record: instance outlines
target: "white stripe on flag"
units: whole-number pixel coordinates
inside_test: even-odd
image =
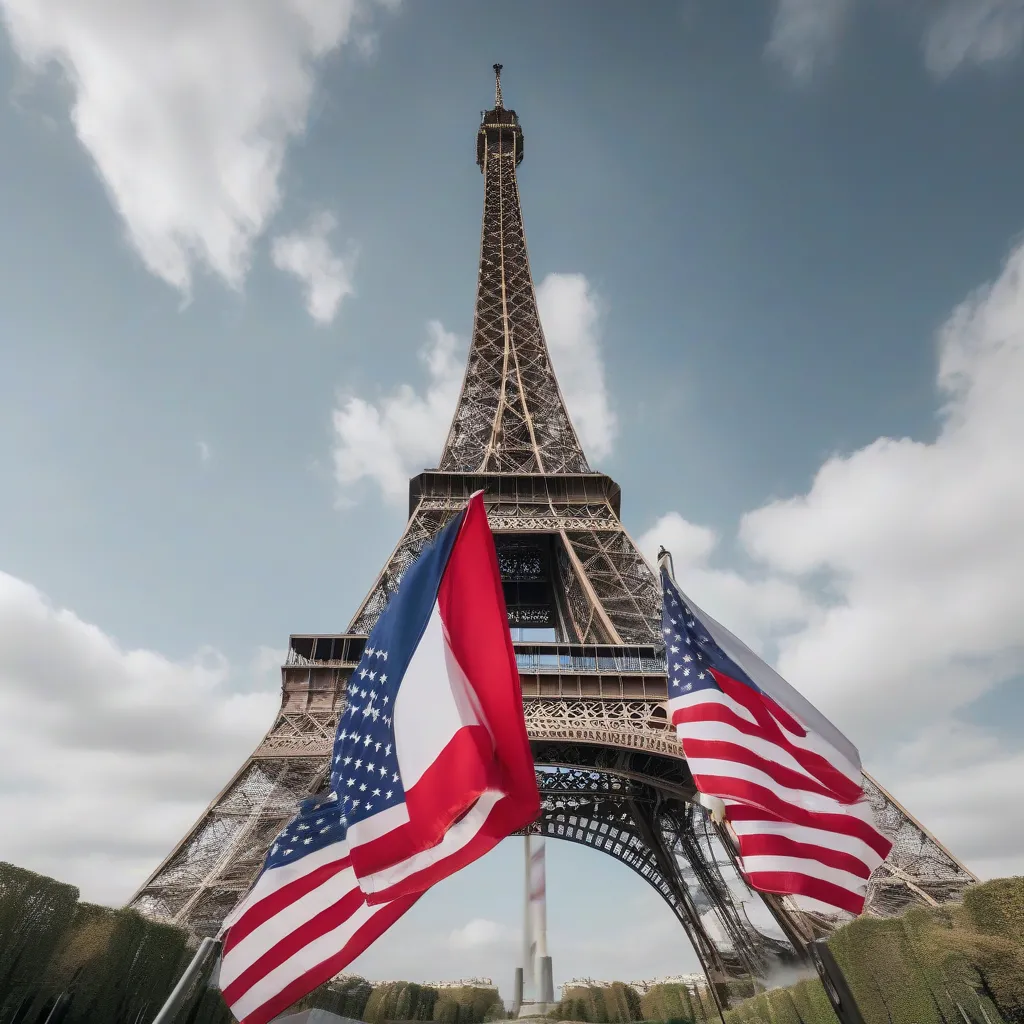
[[[804,738],[792,733],[779,723],[783,734],[794,747],[820,756],[842,774],[861,787],[863,783],[863,776],[859,769],[855,769],[829,745],[809,729]],[[705,707],[710,704],[717,704],[735,714],[739,719],[758,725],[751,712],[725,693],[718,690],[699,690],[693,693],[672,697],[668,703],[670,720],[677,710]],[[678,722],[677,729],[684,740],[698,723],[694,721]],[[752,746],[753,738],[737,731],[737,735],[743,738],[734,740],[745,746]],[[776,747],[780,755],[785,753],[781,747]],[[773,743],[769,739],[762,742]]]
[[[873,870],[882,860],[872,847],[859,838],[840,832],[793,824],[785,821],[763,820],[730,820],[729,825],[738,837],[777,836],[791,839],[795,841],[851,855]]]
[[[334,929],[313,940],[256,982],[231,1008],[237,1018],[242,1019],[276,996],[292,982],[339,952],[351,938],[357,929],[373,917],[383,907],[369,907],[364,903],[346,920]]]
[[[709,758],[686,758],[693,777],[704,776],[726,777],[762,787],[784,802],[810,812],[849,815],[852,808],[860,806],[840,803],[836,799],[807,791],[782,786],[766,772],[738,761]],[[855,817],[863,817],[858,812]]]
[[[226,918],[222,926],[222,933],[238,920],[249,908],[286,885],[308,874],[325,865],[347,858],[350,852],[347,843],[341,842],[329,845],[290,864],[264,871],[259,877],[256,883]]]
[[[680,696],[674,696],[668,701],[670,715],[678,710],[684,710],[691,707],[701,707],[710,704],[718,704],[731,711],[740,718],[754,725],[758,724],[749,710],[720,690],[703,689]]]
[[[817,861],[798,857],[779,857],[759,855],[741,858],[742,868],[749,874],[761,872],[790,872],[804,875],[834,884],[853,893],[863,896],[868,880],[842,870],[824,865]]]
[[[490,814],[499,801],[504,798],[504,794],[496,790],[486,790],[467,813],[446,832],[440,843],[388,868],[368,876],[362,879],[362,890],[367,893],[381,892],[417,873],[459,852],[472,841],[485,824]]]
[[[731,725],[713,720],[690,722],[678,728],[680,732],[686,731],[683,737],[684,746],[689,739],[722,742],[734,744],[770,762],[797,773],[811,785],[818,787],[824,785],[803,767],[796,758],[781,746],[769,740],[747,734]]]
[[[702,610],[680,590],[679,595],[708,630],[711,638],[728,657],[743,670],[752,681],[804,724],[811,735],[817,734],[820,743],[819,752],[834,764],[836,768],[851,778],[859,780],[862,771],[859,754],[855,745],[842,733],[808,700],[730,631]]]
[[[358,887],[352,868],[346,868],[317,887],[284,907],[235,944],[225,957],[221,972],[220,983],[222,988],[227,987],[249,966],[270,950],[285,936],[291,933]]]

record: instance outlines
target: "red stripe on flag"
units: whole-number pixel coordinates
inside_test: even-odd
[[[787,802],[765,787],[743,780],[727,776],[695,776],[695,783],[701,792],[761,808],[777,816],[780,820],[852,836],[865,842],[884,860],[892,846],[891,842],[866,821],[852,815],[828,812],[814,812]],[[739,821],[740,806],[729,810],[729,817]],[[759,810],[745,820],[759,820],[763,818],[763,814]]]
[[[350,858],[346,857],[319,867],[272,892],[257,902],[232,924],[224,938],[223,950],[225,955],[239,942],[259,926],[332,877],[350,866]]]
[[[223,989],[224,998],[230,1005],[238,1001],[251,987],[310,943],[338,927],[351,917],[364,903],[360,890],[356,888],[349,891],[331,905],[287,932],[272,946],[250,964]]]
[[[390,901],[409,891],[423,891],[483,856],[519,827],[521,812],[520,806],[506,797],[496,803],[475,835],[462,847],[449,856],[410,875],[394,885],[367,896],[367,904],[373,905]]]
[[[713,669],[708,669],[724,693],[749,711],[763,731],[762,737],[779,745],[789,753],[811,774],[831,790],[841,802],[855,803],[863,794],[863,788],[840,771],[823,756],[793,743],[780,725],[774,710],[783,711],[776,702],[752,690],[741,682]],[[800,728],[798,735],[802,737],[807,734]],[[791,720],[789,715],[784,713],[785,718]]]
[[[341,950],[301,975],[256,1009],[240,1020],[240,1024],[267,1024],[298,1000],[338,974],[374,942],[418,900],[420,893],[401,899],[379,908],[373,916],[359,928]]]
[[[712,740],[692,738],[683,738],[684,753],[688,759],[712,759],[745,765],[763,772],[788,789],[800,790],[837,801],[836,794],[826,786],[789,767],[780,764],[736,743],[724,740]]]
[[[833,883],[805,874],[794,872],[754,872],[746,876],[752,887],[763,892],[786,895],[803,895],[857,915],[863,911],[864,897]]]
[[[829,763],[823,755],[805,750],[790,742],[781,732],[768,735],[762,727],[739,715],[734,709],[716,701],[705,701],[671,709],[671,720],[683,742],[688,744],[690,740],[685,735],[686,725],[713,722],[731,727],[745,735],[771,743],[792,756],[810,774],[829,790],[834,798],[845,803],[856,803],[863,795],[863,790],[859,785]]]
[[[835,868],[866,879],[870,877],[871,869],[859,858],[853,854],[771,833],[765,833],[754,835],[738,835],[740,857],[762,856],[787,857],[815,861],[827,867]]]

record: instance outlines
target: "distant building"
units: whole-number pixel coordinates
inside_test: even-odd
[[[439,989],[447,989],[463,987],[490,988],[497,988],[491,978],[479,978],[470,978],[452,981],[434,981],[424,982],[420,984]]]
[[[423,981],[415,983],[424,986],[441,990],[468,987],[495,989],[496,986],[491,978],[476,977],[456,980],[440,981]],[[375,988],[392,982],[388,980],[375,980],[370,982]],[[340,974],[333,980],[342,981],[355,976]],[[394,979],[405,983],[410,979]]]
[[[707,982],[703,973],[694,973],[662,977],[651,979],[623,982],[642,995],[647,993],[652,987],[662,984],[684,985],[690,988],[705,987]],[[575,988],[595,987],[600,988],[609,987],[615,982],[606,980],[587,978],[575,978],[561,985],[561,998],[565,998],[568,990]]]

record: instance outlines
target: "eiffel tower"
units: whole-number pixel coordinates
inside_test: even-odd
[[[497,547],[543,808],[530,832],[591,847],[620,861],[654,887],[678,919],[723,1003],[729,980],[761,977],[809,938],[827,933],[836,921],[802,911],[784,900],[752,894],[741,880],[728,844],[695,800],[695,786],[665,710],[667,696],[658,581],[620,521],[620,488],[611,478],[591,469],[565,406],[546,346],[529,265],[517,180],[525,142],[517,114],[503,104],[499,65],[495,65],[495,101],[477,131],[476,156],[484,178],[483,225],[473,331],[464,383],[438,467],[421,473],[410,481],[408,522],[404,533],[344,634],[291,636],[282,676],[282,706],[271,728],[250,757],[130,902],[131,907],[204,935],[213,934],[259,872],[268,846],[302,799],[322,787],[336,723],[345,705],[346,685],[373,625],[427,541],[482,488]],[[915,904],[936,905],[960,899],[975,877],[875,781],[866,783],[881,825],[895,845],[871,883],[866,912],[887,917]]]

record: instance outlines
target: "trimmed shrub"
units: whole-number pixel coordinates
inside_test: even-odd
[[[0,861],[0,1021],[12,1019],[36,1000],[41,980],[64,939],[68,925],[74,916],[79,894],[78,888]]]

